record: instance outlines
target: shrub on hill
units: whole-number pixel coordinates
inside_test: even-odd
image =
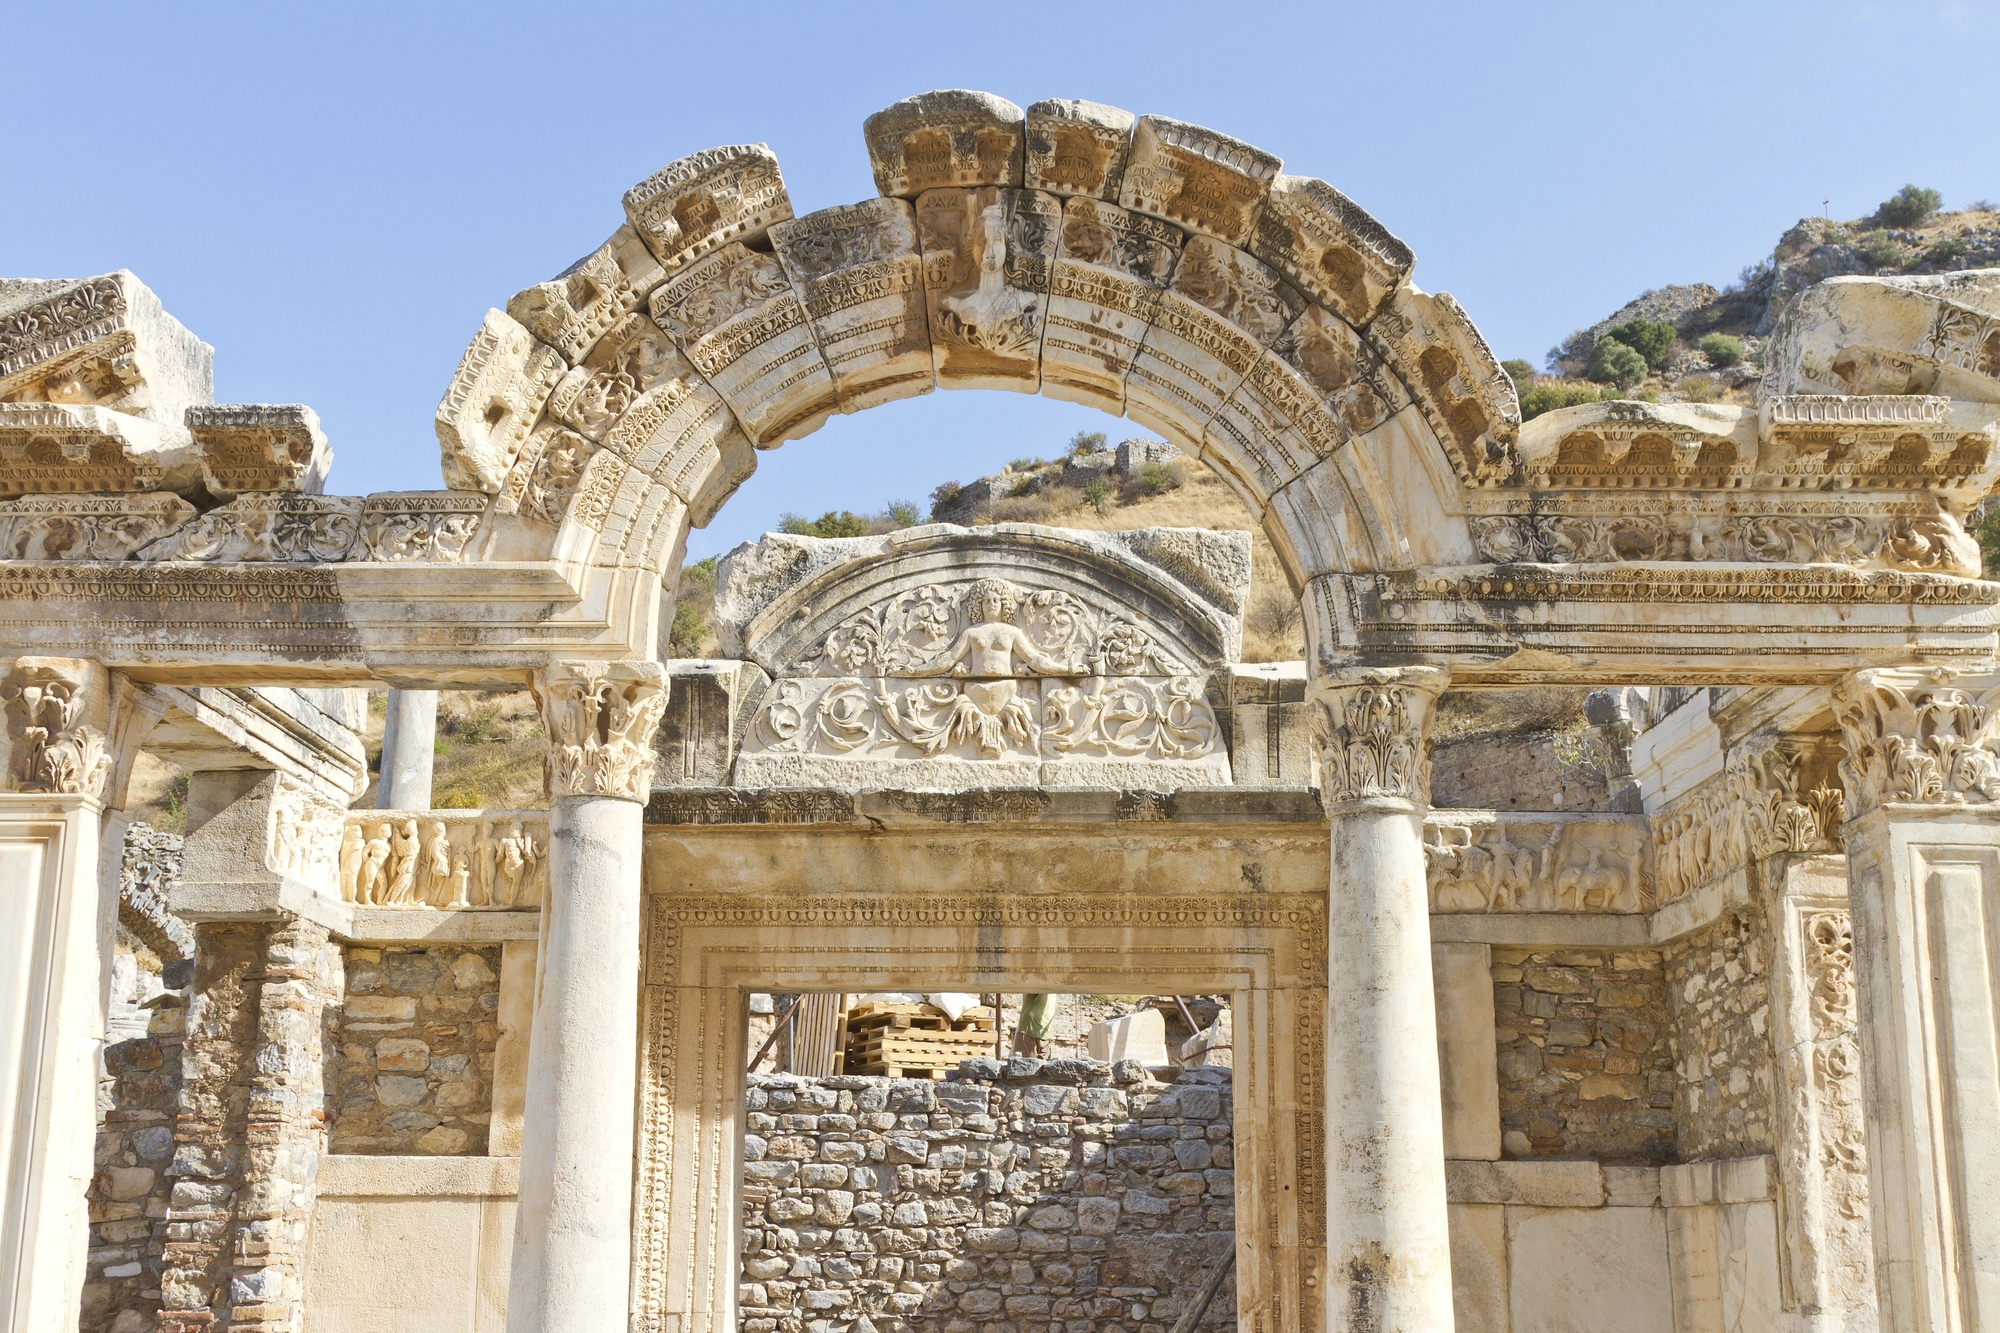
[[[1534,385],[1521,394],[1520,401],[1523,422],[1555,410],[1603,400],[1611,391],[1601,390],[1593,385],[1557,382],[1542,382]]]
[[[1629,388],[1645,380],[1648,368],[1646,360],[1641,353],[1614,337],[1608,337],[1598,341],[1592,351],[1586,374],[1590,380],[1600,383],[1614,383],[1623,388]]]
[[[1661,321],[1635,319],[1611,329],[1606,336],[1629,347],[1640,355],[1649,369],[1657,370],[1663,365],[1676,337],[1674,326]]]
[[[1712,366],[1719,368],[1735,366],[1742,361],[1744,353],[1743,345],[1739,339],[1728,334],[1712,333],[1701,338],[1697,344],[1698,349]]]
[[[1879,206],[1876,215],[1878,219],[1889,226],[1904,227],[1919,226],[1942,206],[1942,197],[1938,191],[1906,184],[1893,196]]]

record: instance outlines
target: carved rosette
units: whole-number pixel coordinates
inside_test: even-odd
[[[603,796],[642,802],[650,795],[654,735],[666,707],[668,685],[662,666],[653,662],[597,663],[560,661],[537,673],[533,685],[548,740],[544,782],[550,796]]]
[[[1840,766],[1846,792],[1848,819],[1858,818],[1885,803],[1984,804],[2000,799],[2000,692],[1989,677],[1954,687],[1950,673],[1940,671],[1872,670],[1855,673],[1834,690],[1834,699],[1846,755]]]
[[[102,796],[114,764],[108,747],[109,677],[103,667],[88,660],[46,657],[17,658],[0,687],[0,702],[4,702],[9,750],[8,781],[12,791]]]
[[[1356,805],[1421,811],[1429,804],[1431,729],[1436,698],[1449,681],[1449,671],[1441,667],[1369,669],[1314,680],[1308,694],[1323,800],[1329,812]]]

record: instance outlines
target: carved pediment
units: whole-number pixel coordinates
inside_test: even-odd
[[[739,651],[775,678],[751,718],[736,775],[739,785],[953,787],[1028,785],[1190,786],[1229,780],[1222,731],[1208,696],[1212,674],[1235,654],[1249,569],[1244,534],[1167,530],[1102,535],[1013,525],[978,532],[939,524],[879,538],[827,541],[771,535],[732,554],[723,567],[717,613],[726,650]]]

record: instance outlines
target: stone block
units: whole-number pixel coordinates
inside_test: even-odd
[[[465,353],[436,412],[435,427],[442,451],[441,464],[448,488],[497,494],[555,387],[570,368],[559,352],[534,338],[518,321],[498,310],[489,310],[481,327]]]
[[[1129,417],[1176,440],[1198,440],[1258,361],[1308,303],[1295,289],[1257,259],[1211,238],[1196,235],[1185,244],[1170,286],[1163,292],[1146,337],[1127,374],[1124,386]]]
[[[179,429],[187,407],[212,402],[212,349],[164,311],[156,295],[127,270],[81,279],[0,279],[0,402],[96,406]]]
[[[378,1070],[393,1072],[422,1072],[429,1066],[430,1050],[424,1041],[404,1038],[384,1038],[375,1044],[375,1063]]]
[[[932,391],[934,379],[922,259],[912,207],[905,199],[880,198],[853,205],[823,210],[772,228],[773,247],[802,295],[845,413]]]
[[[1447,1160],[1446,1165],[1447,1192],[1451,1203],[1512,1204],[1552,1208],[1599,1208],[1606,1202],[1601,1168],[1594,1162],[1549,1161],[1533,1162]]]
[[[1717,1176],[1715,1197],[1719,1203],[1733,1204],[1775,1199],[1776,1170],[1774,1158],[1768,1154],[1751,1157],[1719,1161],[1715,1164]]]
[[[1440,1077],[1443,1100],[1444,1138],[1446,1158],[1494,1160],[1501,1156],[1500,1099],[1495,1053],[1496,1033],[1490,950],[1486,945],[1437,943],[1432,946],[1432,969],[1436,1005]]]
[[[1114,201],[1118,198],[1128,157],[1134,116],[1118,108],[1079,99],[1049,99],[1030,104],[1025,114],[1024,186],[1064,196],[1085,196]]]
[[[1516,1207],[1507,1209],[1509,1325],[1517,1333],[1675,1333],[1662,1211],[1656,1209],[1624,1208],[1589,1209]]]
[[[1661,1168],[1607,1163],[1602,1166],[1607,1205],[1611,1207],[1650,1207],[1660,1204],[1662,1197]]]
[[[1346,196],[1322,180],[1279,173],[1272,181],[1249,248],[1350,324],[1358,326],[1370,322],[1390,293],[1406,281],[1415,261],[1408,247]]]
[[[727,786],[750,714],[768,685],[768,677],[753,663],[704,660],[671,659],[666,663],[670,684],[667,707],[653,743],[659,758],[653,769],[653,788]]]
[[[89,404],[0,402],[0,501],[24,496],[108,492],[193,491],[200,478],[198,450],[180,421],[163,424]]]
[[[1047,396],[1123,412],[1125,378],[1157,310],[1161,293],[1170,281],[1180,253],[1182,234],[1169,225],[1094,198],[1072,197],[1063,204],[1060,245],[1050,270],[1047,321],[1041,352],[1042,392]]]
[[[651,318],[674,338],[695,368],[729,405],[753,445],[766,448],[811,432],[839,407],[835,389],[803,304],[777,258],[732,242],[670,276],[650,297]]]
[[[212,494],[224,501],[244,492],[277,491],[319,494],[333,458],[315,412],[302,405],[231,404],[190,406],[183,421],[199,452],[203,480]]]
[[[1165,1030],[1164,1016],[1154,1009],[1149,1009],[1094,1024],[1086,1035],[1086,1047],[1092,1059],[1109,1062],[1135,1060],[1144,1066],[1157,1067],[1169,1064],[1164,1038]]]
[[[723,146],[677,160],[628,190],[622,202],[631,226],[670,274],[729,243],[753,241],[773,225],[792,217],[791,203],[775,155],[763,144]]]
[[[1494,1205],[1450,1204],[1447,1209],[1453,1288],[1454,1326],[1456,1333],[1510,1333],[1505,1207]]]
[[[868,117],[862,127],[877,190],[883,196],[914,198],[928,189],[955,186],[1020,186],[1023,167],[1023,113],[1018,106],[994,94],[954,88],[924,93],[898,102]]]
[[[1251,241],[1268,192],[1281,167],[1280,159],[1231,137],[1185,122],[1149,115],[1138,118],[1118,199],[1121,206],[1147,213],[1233,245],[1247,245]]]

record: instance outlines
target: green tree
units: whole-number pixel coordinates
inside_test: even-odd
[[[922,521],[920,509],[916,502],[908,500],[897,500],[888,502],[885,512],[888,518],[899,528],[906,528],[918,525]]]
[[[1525,359],[1510,359],[1502,362],[1501,367],[1513,383],[1518,395],[1525,394],[1532,386],[1535,376],[1534,367]]]
[[[1675,328],[1666,322],[1635,319],[1610,330],[1607,336],[1637,351],[1650,369],[1657,370],[1663,366],[1676,338]]]
[[[1103,451],[1107,446],[1107,434],[1102,431],[1079,431],[1070,440],[1070,452],[1076,456]]]
[[[698,654],[709,632],[707,620],[700,610],[685,601],[678,601],[675,606],[674,617],[669,633],[669,644],[672,654],[677,657],[692,657]]]
[[[1593,349],[1587,372],[1588,379],[1600,383],[1615,383],[1621,388],[1630,388],[1645,380],[1648,367],[1643,355],[1622,341],[1610,336],[1598,340]]]
[[[1743,358],[1744,350],[1741,341],[1736,337],[1719,333],[1711,333],[1701,338],[1697,344],[1698,349],[1714,367],[1730,367],[1739,364]]]
[[[780,531],[788,534],[827,538],[852,537],[869,535],[870,527],[868,520],[846,510],[837,511],[829,510],[819,518],[810,520],[798,514],[787,512],[780,516]]]
[[[1910,257],[1908,250],[1886,231],[1878,229],[1867,233],[1862,239],[1860,250],[1862,257],[1872,266],[1878,268],[1902,268],[1908,264]]]
[[[1906,227],[1919,226],[1942,206],[1942,197],[1938,191],[1906,184],[1894,195],[1879,206],[1876,216],[1888,226]]]
[[[1567,384],[1537,384],[1522,395],[1520,401],[1523,421],[1527,421],[1551,411],[1602,400],[1615,391],[1598,389],[1591,386],[1571,383]]]
[[[1102,517],[1107,513],[1109,505],[1109,489],[1105,481],[1100,477],[1094,477],[1082,487],[1082,496],[1098,517]]]

